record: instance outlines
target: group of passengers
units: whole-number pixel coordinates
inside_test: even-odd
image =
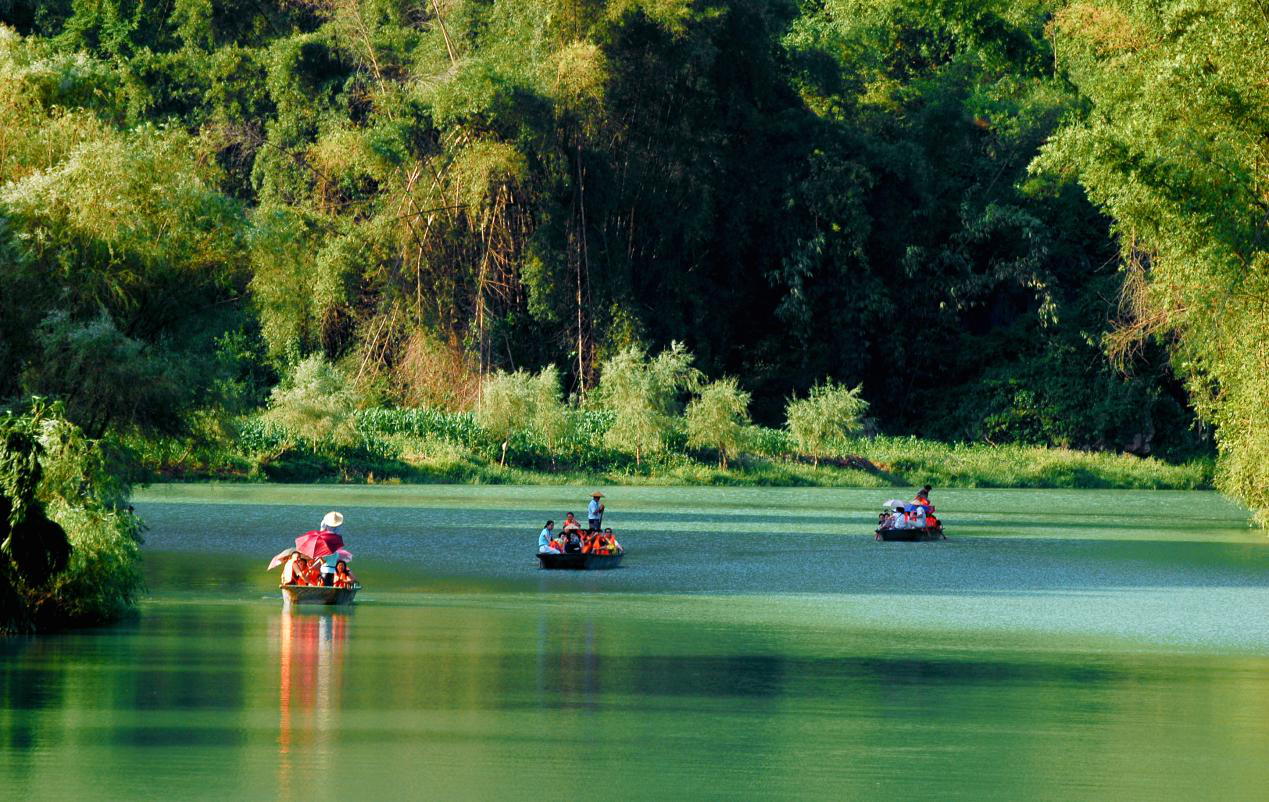
[[[555,520],[548,520],[539,536],[539,553],[568,554],[576,553],[585,554],[612,555],[621,554],[624,550],[616,539],[612,529],[608,528],[601,531],[583,530],[577,522],[566,518],[559,535],[554,532]]]
[[[929,500],[929,494],[933,488],[929,485],[925,485],[917,493],[912,502],[904,504],[894,504],[892,508],[879,513],[878,529],[935,529],[941,524],[934,514],[935,509]]]
[[[343,559],[336,560],[330,570],[324,570],[328,567],[322,558],[309,558],[297,552],[291,556],[282,571],[282,585],[350,588],[358,582]]]
[[[572,553],[606,555],[620,554],[624,551],[610,528],[602,528],[602,518],[605,508],[599,499],[603,497],[602,493],[594,492],[588,507],[588,526],[584,529],[571,511],[567,513],[562,523],[560,534],[555,534],[555,520],[548,520],[539,535],[538,552],[543,553],[568,554]]]

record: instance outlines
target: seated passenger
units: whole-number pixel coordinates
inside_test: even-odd
[[[566,535],[564,553],[581,553],[582,549],[581,539],[577,530],[571,530]]]
[[[303,575],[306,584],[312,586],[320,587],[325,585],[325,581],[322,572],[323,560],[316,559],[309,560]]]
[[[549,519],[540,533],[538,547],[539,553],[558,553],[562,550],[555,545],[556,541],[553,533],[554,521]]]
[[[341,588],[350,588],[354,586],[356,582],[355,578],[348,569],[347,564],[344,560],[337,560],[335,567],[333,586]]]
[[[309,584],[305,576],[309,570],[308,559],[302,555],[297,554],[292,557],[289,567],[291,571],[289,579],[284,570],[284,584],[304,586]]]
[[[287,559],[282,569],[281,578],[281,585],[288,585],[295,584],[295,578],[297,575],[297,561],[300,555],[294,551]]]
[[[616,539],[612,529],[607,527],[604,531],[604,535],[611,549],[611,553],[622,553],[624,550]]]
[[[891,527],[889,528],[900,529],[906,528],[906,516],[902,508],[896,506],[890,517]]]
[[[563,531],[567,532],[573,530],[581,530],[582,528],[579,522],[575,518],[573,512],[568,512],[563,522],[562,527]]]
[[[915,506],[913,510],[908,515],[908,528],[913,528],[924,529],[926,526],[926,518],[924,506]]]

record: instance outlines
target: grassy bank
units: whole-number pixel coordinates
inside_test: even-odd
[[[213,441],[138,441],[131,444],[141,455],[144,468],[154,481],[211,479],[248,481],[533,484],[578,484],[871,487],[935,485],[941,487],[1177,489],[1211,489],[1213,478],[1213,461],[1203,458],[1179,464],[1128,455],[1020,445],[950,444],[915,438],[876,437],[853,439],[838,457],[818,463],[796,453],[783,430],[752,427],[745,452],[720,470],[711,453],[694,451],[672,438],[668,450],[638,461],[632,455],[608,448],[602,442],[607,420],[604,413],[580,412],[568,438],[549,447],[531,434],[515,434],[508,443],[505,466],[499,466],[503,445],[478,427],[469,414],[419,410],[372,409],[357,413],[355,439],[342,443],[306,443],[255,418],[242,420],[231,437]]]

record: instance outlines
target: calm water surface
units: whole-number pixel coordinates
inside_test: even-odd
[[[1269,539],[1248,527],[1245,513],[1210,493],[1089,491],[942,491],[934,496],[952,539],[930,544],[878,544],[870,538],[878,490],[607,489],[611,523],[629,550],[621,570],[599,573],[540,573],[531,554],[543,519],[583,511],[586,492],[578,488],[161,486],[141,494],[136,509],[148,522],[146,565],[151,594],[134,619],[112,628],[0,642],[0,781],[7,798],[553,799],[600,798],[676,799],[1269,799]],[[352,610],[284,612],[266,559],[335,507],[346,514],[345,536],[365,588]]]

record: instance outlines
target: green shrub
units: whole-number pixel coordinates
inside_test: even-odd
[[[42,629],[110,620],[131,607],[140,591],[139,522],[124,503],[130,487],[111,466],[100,443],[86,438],[78,427],[66,420],[60,405],[48,406],[38,399],[26,414],[5,413],[0,419],[0,593],[0,631]]]
[[[740,389],[735,378],[726,378],[711,383],[702,388],[698,397],[690,402],[685,412],[687,441],[690,446],[717,448],[720,469],[726,469],[728,456],[734,456],[740,449],[748,429],[750,395]]]
[[[844,454],[850,436],[861,429],[861,418],[869,406],[860,396],[862,385],[851,389],[828,382],[813,387],[806,399],[792,398],[786,406],[787,428],[800,453],[812,456],[817,467],[822,457]]]
[[[701,379],[701,373],[692,366],[692,356],[681,343],[676,342],[651,360],[640,347],[632,346],[622,350],[604,363],[596,396],[599,405],[613,413],[613,423],[605,434],[606,443],[633,452],[637,466],[641,464],[644,452],[660,452],[669,446],[668,440],[675,427],[680,395],[697,387]]]
[[[340,445],[352,444],[355,439],[355,420],[353,416],[356,398],[342,372],[319,355],[313,355],[297,363],[279,386],[274,389],[264,419],[312,447],[328,442]]]

